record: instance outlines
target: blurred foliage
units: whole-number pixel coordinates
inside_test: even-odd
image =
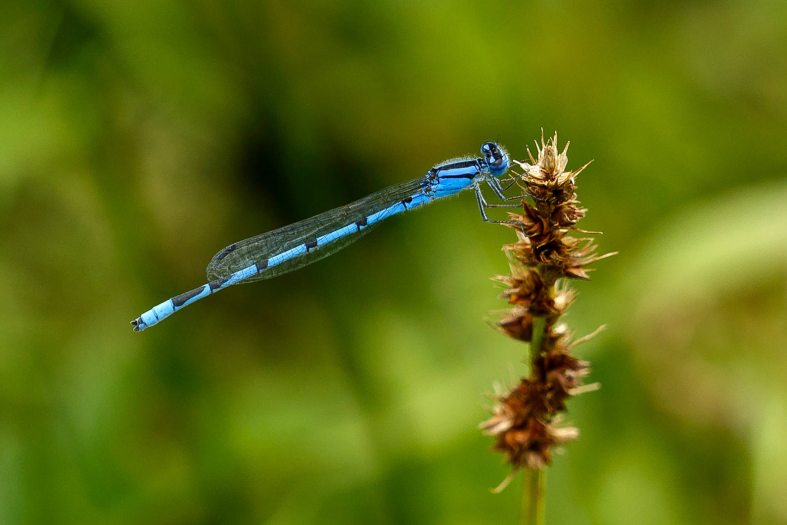
[[[571,167],[596,159],[580,180],[579,195],[590,214],[582,226],[605,231],[599,243],[621,255],[599,264],[592,283],[578,283],[581,294],[568,320],[580,335],[606,322],[610,329],[582,349],[603,389],[574,400],[569,415],[583,432],[548,473],[547,510],[550,523],[714,523],[786,524],[787,304],[787,3],[783,2],[310,2],[250,1],[132,2],[31,0],[0,5],[0,524],[267,523],[513,523],[519,509],[516,483],[500,496],[488,493],[507,473],[478,429],[493,383],[520,375],[524,349],[492,331],[483,320],[502,304],[489,277],[506,269],[500,247],[512,233],[482,223],[469,194],[392,221],[349,249],[292,275],[224,292],[142,334],[132,334],[128,322],[151,305],[203,282],[202,266],[225,244],[342,204],[393,183],[419,176],[437,161],[474,151],[483,140],[500,140],[520,159],[542,128],[572,140]]]

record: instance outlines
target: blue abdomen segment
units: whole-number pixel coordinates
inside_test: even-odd
[[[294,258],[301,255],[305,254],[307,252],[307,248],[306,244],[301,244],[296,247],[270,258],[267,261],[267,267],[272,267]]]
[[[168,317],[180,309],[207,296],[212,294],[215,289],[220,289],[220,287],[212,288],[213,283],[209,283],[169,299],[155,306],[142,314],[136,319],[132,323],[134,331],[140,331],[156,324],[162,320]]]
[[[339,229],[316,238],[316,242],[317,246],[323,246],[333,242],[341,238],[358,232],[360,227],[357,223],[351,223]]]
[[[413,209],[426,204],[430,203],[435,197],[427,196],[422,192],[417,195],[413,197],[411,201],[407,205],[408,209]]]

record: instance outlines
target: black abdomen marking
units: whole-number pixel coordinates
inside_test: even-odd
[[[224,278],[222,279],[218,279],[211,281],[208,283],[211,290],[212,291],[214,291],[223,287],[223,285],[227,282],[229,278]]]
[[[204,289],[204,285],[194,289],[183,293],[177,296],[172,298],[171,300],[175,308],[181,307],[190,299],[201,294]]]

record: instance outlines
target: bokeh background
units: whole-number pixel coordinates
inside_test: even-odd
[[[546,480],[549,524],[787,523],[787,328],[787,6],[786,2],[368,2],[31,0],[0,5],[0,524],[378,523],[513,523],[519,518],[520,482],[498,496],[489,492],[508,472],[479,429],[496,383],[509,386],[522,373],[525,350],[489,327],[502,302],[490,277],[508,269],[500,246],[514,237],[505,229],[481,223],[471,194],[389,221],[359,243],[295,274],[223,292],[138,335],[128,322],[153,304],[204,282],[203,265],[225,244],[325,211],[397,182],[421,176],[435,162],[476,151],[482,140],[502,141],[518,159],[543,129],[571,140],[570,166],[596,160],[580,179],[579,195],[589,212],[583,228],[604,231],[600,249],[621,254],[598,264],[592,282],[577,283],[580,295],[567,321],[579,336],[606,322],[608,331],[580,349],[603,388],[573,400],[567,417],[583,434],[555,460]]]

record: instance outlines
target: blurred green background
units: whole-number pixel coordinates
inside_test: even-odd
[[[787,2],[343,2],[31,0],[0,5],[0,524],[379,523],[516,523],[521,484],[491,495],[508,470],[478,430],[495,383],[513,385],[527,349],[498,335],[488,323],[504,305],[490,276],[508,270],[500,246],[514,238],[509,230],[481,223],[471,194],[390,221],[357,244],[300,272],[221,293],[142,334],[132,334],[129,321],[154,304],[204,282],[203,265],[224,245],[343,204],[394,183],[420,176],[436,161],[476,152],[484,140],[499,140],[519,159],[543,128],[571,140],[570,167],[596,160],[580,179],[579,195],[589,212],[581,227],[604,231],[600,249],[621,255],[597,264],[593,282],[578,283],[579,298],[566,321],[579,336],[606,322],[608,331],[580,349],[603,389],[574,399],[566,419],[583,433],[548,470],[547,522],[580,524],[787,523],[787,353]]]

